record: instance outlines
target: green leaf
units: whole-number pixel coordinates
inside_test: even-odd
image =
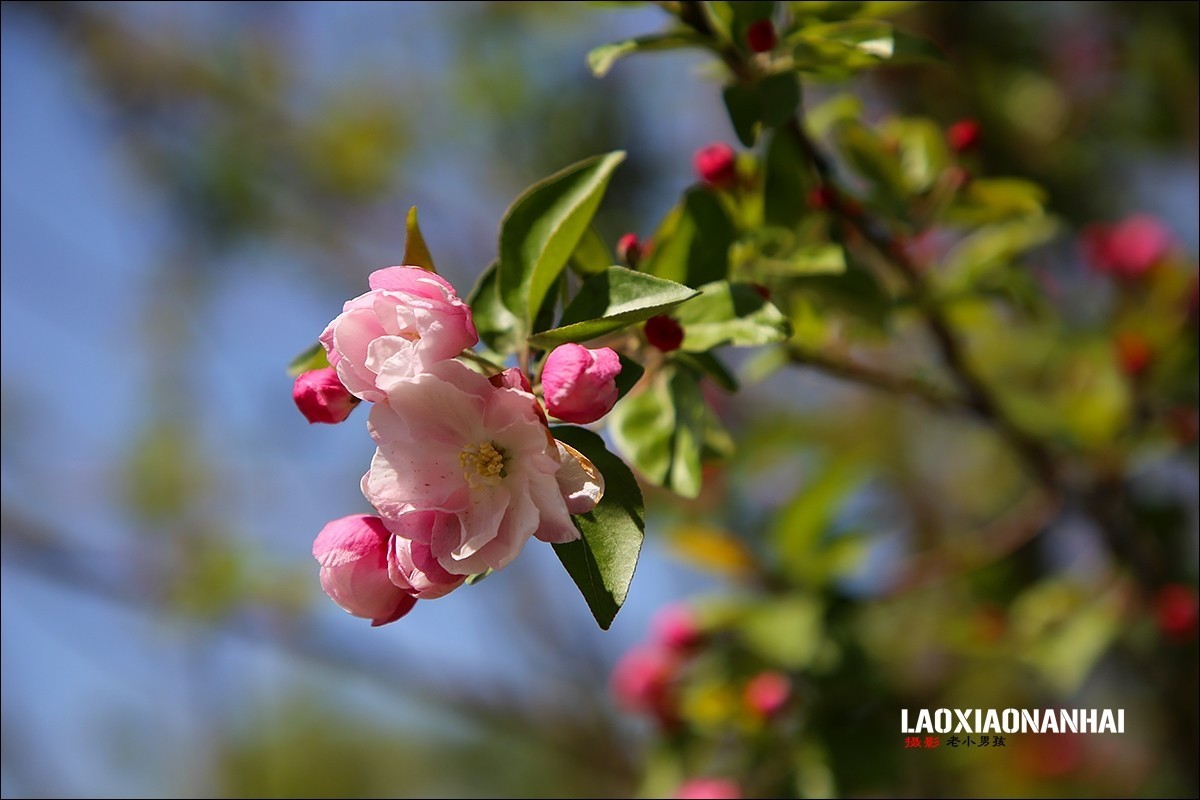
[[[504,304],[529,331],[546,297],[589,226],[615,168],[626,157],[622,151],[585,159],[528,188],[512,205],[501,222],[500,239],[499,292]]]
[[[801,218],[809,214],[808,197],[814,184],[809,166],[796,131],[791,127],[781,127],[776,130],[769,142],[765,158],[764,207],[764,217],[767,224],[792,229]]]
[[[843,273],[836,275],[809,275],[796,279],[794,286],[815,296],[825,303],[850,313],[877,328],[885,327],[893,305],[892,300],[870,271],[861,267],[849,265]]]
[[[751,607],[750,612],[742,623],[741,632],[748,646],[758,655],[768,661],[790,669],[802,669],[811,665],[820,651],[823,638],[823,607],[814,597],[792,596]]]
[[[883,126],[882,131],[898,141],[900,170],[908,193],[918,194],[930,189],[952,160],[943,131],[929,119],[910,118],[892,120]]]
[[[602,272],[615,263],[614,257],[602,237],[590,226],[580,240],[570,259],[570,264],[576,273],[587,276]]]
[[[757,87],[734,83],[724,89],[722,95],[731,123],[740,142],[750,148],[756,143],[762,114],[763,101]]]
[[[898,153],[889,149],[875,132],[861,123],[853,120],[847,120],[837,125],[834,130],[834,140],[839,150],[855,171],[874,185],[884,200],[890,201],[893,206],[902,209],[908,191],[900,166]]]
[[[701,287],[701,295],[677,310],[674,315],[686,334],[681,348],[688,351],[705,351],[719,345],[752,346],[781,341],[787,338],[789,331],[788,323],[780,311],[751,285],[718,281]]]
[[[792,578],[814,584],[823,580],[823,548],[836,539],[826,539],[830,525],[848,493],[860,484],[862,477],[861,468],[854,458],[846,457],[834,462],[814,480],[800,487],[793,499],[778,513],[771,534],[770,542],[782,567]]]
[[[326,351],[321,343],[317,342],[295,357],[288,365],[287,371],[290,376],[295,377],[305,372],[320,369],[329,368],[329,364]]]
[[[624,268],[613,266],[587,280],[565,311],[559,327],[531,336],[528,341],[534,346],[547,349],[568,342],[582,342],[608,334],[660,314],[698,295],[697,291],[681,284]]]
[[[790,252],[778,257],[761,257],[753,262],[754,273],[766,277],[820,275],[837,275],[845,272],[847,267],[845,252],[841,245],[836,243],[801,245]]]
[[[628,396],[618,402],[609,416],[609,430],[617,447],[625,458],[650,482],[664,487],[671,467],[672,455],[671,445],[675,420],[675,412],[664,371],[659,371],[640,392]]]
[[[694,498],[699,496],[702,484],[702,452],[708,421],[708,408],[695,375],[688,370],[675,369],[670,378],[670,390],[676,421],[672,445],[672,459],[669,477],[669,488],[684,497]]]
[[[788,72],[767,76],[758,83],[751,85],[737,83],[727,86],[723,92],[723,98],[734,129],[741,143],[749,147],[754,145],[762,127],[777,127],[792,117],[799,104],[801,96],[798,77],[794,73]]]
[[[645,370],[641,364],[623,354],[617,353],[621,366],[621,372],[615,377],[615,382],[618,393],[618,400],[624,397],[634,387],[644,374]]]
[[[646,273],[694,287],[725,278],[729,267],[729,249],[737,235],[736,229],[727,212],[713,193],[703,188],[697,187],[687,191],[680,206],[666,218],[654,236],[656,246],[643,267]]]
[[[432,272],[436,272],[434,261],[430,253],[419,227],[417,207],[412,205],[408,212],[406,220],[406,236],[404,258],[404,264],[421,267]]]
[[[494,262],[481,275],[467,300],[472,310],[473,321],[481,339],[485,345],[501,357],[505,357],[515,352],[519,346],[518,332],[521,322],[501,303],[498,287],[498,273],[497,266]]]
[[[945,288],[960,289],[969,287],[995,269],[1009,266],[1016,257],[1028,250],[1050,240],[1059,231],[1055,219],[1048,217],[1034,217],[995,223],[981,228],[964,239],[946,256],[939,277],[939,284]]]
[[[607,630],[626,598],[642,546],[645,525],[642,495],[634,476],[623,461],[608,451],[597,434],[582,428],[570,426],[556,426],[551,429],[555,438],[573,447],[589,459],[604,477],[605,491],[600,503],[589,513],[574,516],[573,520],[582,535],[579,541],[553,545],[556,553],[577,585],[601,628]]]
[[[617,60],[634,53],[672,50],[694,46],[706,47],[706,41],[697,34],[689,31],[673,31],[664,33],[646,35],[596,47],[587,54],[586,61],[595,78],[605,77]]]
[[[1019,217],[1042,216],[1047,198],[1045,190],[1036,183],[1016,178],[980,178],[971,180],[956,198],[955,204],[944,214],[947,221],[959,224],[977,225]]]
[[[672,359],[678,363],[686,366],[699,374],[707,375],[722,388],[730,392],[736,392],[739,388],[737,379],[721,361],[712,352],[690,352],[682,350],[676,350],[672,355]]]
[[[891,23],[876,19],[858,19],[807,26],[786,40],[793,48],[794,68],[831,77],[844,77],[866,69],[887,65],[945,61],[943,54],[929,41],[896,29]]]

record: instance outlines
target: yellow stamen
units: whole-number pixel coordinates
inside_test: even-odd
[[[501,478],[505,477],[505,454],[491,442],[482,442],[466,446],[460,453],[460,464],[464,471],[464,476],[469,485],[473,488],[482,483],[495,486]]]

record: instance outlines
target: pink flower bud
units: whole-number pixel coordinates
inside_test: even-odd
[[[631,267],[635,268],[641,259],[642,251],[640,241],[636,234],[632,233],[626,233],[618,239],[617,248],[617,258]]]
[[[372,620],[372,626],[379,626],[398,620],[411,610],[417,600],[389,579],[388,556],[390,534],[379,517],[352,515],[329,522],[318,535],[313,546],[313,554],[320,564],[320,579],[322,587],[334,602],[354,616]]]
[[[1166,256],[1172,245],[1173,240],[1170,231],[1152,216],[1142,214],[1133,216],[1113,226],[1093,225],[1082,232],[1082,245],[1086,259],[1095,271],[1109,274],[1125,280],[1135,280],[1141,278]]]
[[[963,152],[975,148],[981,140],[982,128],[977,120],[966,118],[953,123],[947,130],[946,136],[951,148],[958,152]]]
[[[547,408],[552,415],[567,422],[582,424],[593,422],[608,413],[616,402],[619,394],[614,380],[621,370],[621,364],[616,352],[609,348],[589,349],[573,342],[558,347],[548,356],[542,371],[542,383]]]
[[[647,340],[653,346],[663,352],[670,352],[678,349],[681,345],[684,338],[684,331],[681,325],[672,317],[665,315],[660,315],[650,318],[645,324],[644,329]]]
[[[1196,635],[1198,616],[1198,603],[1196,590],[1183,584],[1168,584],[1160,589],[1155,598],[1156,616],[1159,629],[1170,638],[1179,641],[1186,641]]]
[[[697,151],[694,157],[694,167],[701,180],[716,188],[725,188],[730,186],[736,181],[736,154],[732,147],[725,143],[713,143]]]
[[[611,679],[613,693],[619,705],[627,710],[649,714],[667,725],[675,718],[674,699],[672,693],[672,684],[679,670],[680,662],[673,652],[655,646],[642,645],[627,651],[614,668]]]
[[[777,41],[776,31],[770,19],[761,19],[751,24],[746,31],[746,43],[751,51],[757,53],[769,52],[775,48]]]
[[[298,408],[310,423],[334,424],[345,420],[360,401],[349,392],[341,382],[334,367],[306,371],[296,378],[293,388],[293,399]]]
[[[675,795],[678,800],[741,800],[743,794],[738,784],[728,779],[716,778],[697,778],[688,780],[679,787]]]
[[[652,629],[656,640],[671,651],[688,651],[703,641],[704,634],[695,617],[694,613],[687,605],[676,604],[665,607],[657,613],[652,622]]]
[[[791,694],[791,683],[786,675],[775,671],[767,671],[757,675],[745,686],[744,699],[746,706],[754,713],[765,718],[772,717],[781,711],[786,704]]]

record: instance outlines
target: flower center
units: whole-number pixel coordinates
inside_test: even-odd
[[[468,445],[460,452],[459,460],[464,472],[464,476],[470,486],[474,488],[481,484],[495,485],[506,476],[504,451],[489,441]]]

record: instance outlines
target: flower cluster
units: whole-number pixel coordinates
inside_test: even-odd
[[[340,422],[360,400],[372,403],[366,427],[377,448],[360,488],[378,514],[347,516],[328,523],[313,543],[323,589],[344,610],[382,626],[409,613],[418,599],[440,598],[462,585],[467,577],[508,566],[531,537],[550,543],[572,542],[580,535],[570,516],[591,510],[603,494],[603,479],[587,458],[552,437],[546,415],[526,376],[516,367],[484,376],[457,358],[479,341],[470,309],[446,280],[420,267],[400,266],[375,271],[370,277],[370,291],[349,301],[320,337],[331,368],[301,374],[292,394],[310,422]],[[541,374],[550,413],[566,421],[584,423],[596,420],[615,404],[620,361],[610,349],[591,350],[572,343],[551,353]]]

